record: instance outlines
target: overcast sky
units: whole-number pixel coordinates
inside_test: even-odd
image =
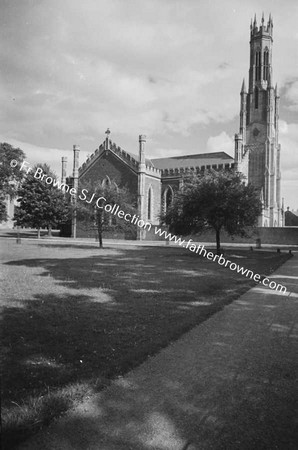
[[[147,134],[146,152],[148,157],[159,157],[195,153],[222,151],[234,156],[233,134],[239,129],[239,94],[243,77],[248,78],[249,50],[249,24],[255,12],[259,21],[264,10],[266,22],[271,11],[274,23],[273,66],[273,82],[278,84],[281,97],[280,124],[280,139],[282,147],[282,195],[285,199],[285,205],[298,210],[298,0],[254,0],[250,1],[228,0],[0,0],[1,66],[1,119],[0,140],[22,148],[31,164],[46,162],[60,175],[61,156],[68,156],[68,174],[72,168],[72,144],[81,145],[80,163],[101,144],[107,126],[111,129],[111,139],[129,152],[138,154],[138,134]]]

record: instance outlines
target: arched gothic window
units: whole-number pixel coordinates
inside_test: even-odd
[[[165,191],[164,194],[164,212],[166,212],[172,203],[173,199],[173,190],[171,186],[168,186]]]
[[[255,87],[255,109],[258,109],[259,101],[259,92],[258,87]]]
[[[264,52],[264,59],[263,74],[263,78],[264,80],[268,80],[269,70],[269,50],[266,48]]]
[[[152,219],[152,190],[150,186],[148,191],[147,206],[147,219],[150,220]]]
[[[109,178],[107,174],[106,177],[103,179],[102,184],[103,187],[110,186],[111,184],[110,178]]]
[[[261,51],[259,50],[257,50],[255,54],[255,80],[258,81],[261,79]]]

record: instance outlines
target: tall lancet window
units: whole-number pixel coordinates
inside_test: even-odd
[[[263,78],[264,80],[268,80],[269,70],[269,52],[267,48],[266,48],[264,52],[264,59],[263,74]]]
[[[255,87],[255,99],[254,97],[255,103],[255,109],[258,109],[259,103],[259,91],[258,87]]]
[[[147,216],[148,220],[151,220],[152,218],[152,193],[151,186],[148,191],[147,206]]]
[[[165,192],[164,197],[164,212],[166,212],[171,205],[173,200],[173,191],[171,186],[168,186]]]
[[[256,81],[260,81],[261,77],[261,52],[259,49],[255,54],[255,79]]]
[[[107,187],[111,185],[111,182],[109,177],[108,176],[107,174],[106,177],[103,179],[102,184],[103,187]]]

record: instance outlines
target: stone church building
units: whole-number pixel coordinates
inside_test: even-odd
[[[110,139],[110,130],[106,130],[106,138],[90,157],[79,168],[79,146],[74,145],[74,159],[72,183],[76,186],[79,180],[87,180],[96,183],[114,182],[118,187],[125,186],[134,197],[138,205],[138,214],[141,219],[154,225],[159,223],[159,214],[168,208],[177,190],[179,190],[184,176],[191,172],[199,172],[210,169],[234,169],[244,173],[248,181],[258,189],[263,205],[263,209],[258,225],[262,227],[283,227],[283,211],[280,188],[281,177],[280,168],[280,147],[278,133],[279,101],[277,87],[272,85],[272,60],[273,24],[271,16],[265,26],[263,16],[259,27],[255,18],[250,28],[250,60],[248,90],[243,79],[240,97],[240,126],[239,133],[235,135],[235,157],[233,158],[224,152],[202,153],[180,156],[149,159],[146,147],[146,136],[140,134],[138,150],[132,152],[124,150]],[[62,180],[66,179],[66,158],[62,158]],[[73,226],[73,237],[77,234]],[[144,234],[141,238],[147,238]]]
[[[241,90],[240,121],[239,133],[235,135],[235,169],[244,173],[249,183],[253,184],[259,191],[263,204],[263,211],[259,221],[259,226],[279,227],[283,225],[283,207],[281,203],[281,181],[279,132],[278,125],[280,100],[276,84],[273,88],[272,75],[273,22],[270,15],[267,25],[264,24],[264,16],[259,27],[255,18],[250,28],[250,60],[248,90],[246,88],[244,79]]]

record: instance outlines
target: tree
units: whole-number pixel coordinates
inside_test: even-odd
[[[19,184],[23,178],[23,173],[20,169],[22,161],[25,159],[25,155],[23,151],[19,148],[13,148],[10,144],[6,143],[0,143],[0,222],[4,222],[7,218],[6,205],[6,196],[9,195],[13,198],[16,194]],[[11,164],[12,160],[16,163]]]
[[[258,194],[255,188],[251,185],[246,185],[244,175],[238,172],[232,171],[219,171],[211,170],[201,174],[192,175],[184,180],[183,188],[177,194],[172,204],[167,211],[162,217],[162,221],[168,225],[170,230],[178,234],[187,234],[195,232],[200,232],[206,229],[214,229],[216,238],[217,253],[220,253],[220,234],[223,229],[231,236],[238,235],[243,237],[248,236],[247,231],[247,227],[256,225],[257,219],[262,210],[262,205]]]
[[[137,213],[136,205],[130,194],[126,188],[120,188],[112,181],[108,183],[99,183],[94,186],[89,183],[81,183],[79,190],[80,194],[76,204],[77,219],[82,222],[88,227],[91,224],[96,227],[100,249],[103,248],[103,232],[110,230],[134,233],[135,231],[135,225],[132,224],[124,219],[110,213],[105,210],[105,205],[118,205],[121,210],[132,216]]]
[[[0,193],[0,223],[6,221],[7,219],[6,202],[5,195],[2,193]]]
[[[70,208],[64,193],[57,188],[53,183],[48,184],[44,181],[34,176],[38,167],[50,178],[55,180],[55,175],[51,170],[49,166],[45,164],[38,164],[27,175],[22,185],[18,190],[19,199],[20,204],[16,209],[14,219],[17,225],[27,226],[38,229],[38,238],[40,238],[40,228],[44,227],[48,227],[48,234],[51,235],[52,227],[56,226],[64,222],[69,218]]]

